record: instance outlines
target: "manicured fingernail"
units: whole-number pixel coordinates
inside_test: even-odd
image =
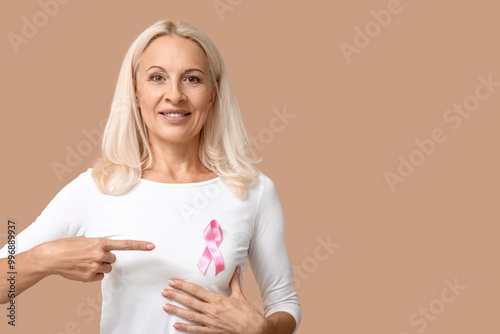
[[[164,307],[163,307],[165,311],[170,312],[171,310],[171,306],[167,304],[168,305],[164,305]]]
[[[180,327],[180,325],[176,323],[173,325],[174,328],[179,329]]]
[[[168,297],[169,295],[169,290],[162,290],[161,293],[163,296]]]
[[[240,274],[241,272],[241,267],[239,266],[237,266],[237,273]]]
[[[151,243],[150,243],[148,244],[147,245],[147,249],[151,250],[155,248],[155,245]]]
[[[169,280],[168,283],[170,286],[175,287],[175,282],[171,280]]]

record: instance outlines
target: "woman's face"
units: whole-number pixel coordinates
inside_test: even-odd
[[[162,36],[153,41],[143,52],[138,69],[136,87],[136,93],[137,103],[148,129],[150,144],[173,143],[187,143],[196,141],[209,111],[213,105],[216,93],[215,86],[210,83],[210,71],[208,61],[203,50],[191,40],[178,37]]]

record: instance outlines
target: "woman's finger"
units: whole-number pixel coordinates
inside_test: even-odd
[[[103,249],[107,251],[114,250],[131,250],[150,251],[155,248],[155,245],[150,242],[146,241],[132,240],[118,240],[102,238],[98,241],[103,245]]]
[[[162,291],[162,295],[167,298],[175,300],[181,303],[186,306],[204,313],[207,311],[207,307],[206,309],[207,304],[204,302],[194,297],[181,292],[169,289],[165,289]]]
[[[111,264],[107,263],[102,263],[99,267],[97,271],[99,273],[104,273],[106,274],[111,272],[112,268]]]
[[[211,330],[210,328],[202,326],[192,325],[176,322],[173,327],[182,332],[192,333],[196,333],[205,334],[203,333],[210,334],[219,333],[223,333],[225,332]]]
[[[220,300],[220,295],[216,293],[208,291],[200,287],[195,284],[181,280],[171,279],[168,283],[170,286],[183,291],[204,301],[212,303],[212,302],[216,302]],[[176,291],[172,290],[167,290],[170,291]]]
[[[203,325],[209,325],[210,319],[201,313],[175,306],[171,304],[164,304],[163,309],[168,313],[173,314],[177,316],[192,322],[200,324],[196,326]]]
[[[107,263],[112,264],[116,261],[116,255],[111,252],[106,252],[106,254],[103,262]]]
[[[90,282],[99,281],[103,279],[104,278],[104,274],[102,273],[98,273],[94,275],[91,279],[87,280],[86,281],[86,282]]]

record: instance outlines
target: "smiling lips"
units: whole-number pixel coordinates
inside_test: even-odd
[[[179,109],[168,109],[161,111],[158,113],[165,115],[176,117],[184,116],[185,115],[190,114],[190,112],[185,111],[187,110]]]
[[[165,119],[170,123],[175,123],[173,124],[181,123],[187,120],[191,114],[191,113],[181,109],[169,109],[159,112],[163,117]]]
[[[164,113],[163,115],[171,116],[176,117],[184,116],[188,114],[186,113],[187,114],[181,113]]]

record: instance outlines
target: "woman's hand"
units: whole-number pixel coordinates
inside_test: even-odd
[[[148,251],[154,249],[154,245],[151,242],[131,240],[114,240],[103,238],[87,238],[83,236],[59,239],[51,242],[44,243],[38,246],[37,255],[37,261],[42,269],[47,275],[56,274],[60,275],[68,279],[86,282],[98,281],[103,279],[105,273],[109,273],[112,269],[111,265],[116,261],[116,257],[110,250],[137,250]]]
[[[192,295],[192,296],[170,289],[164,289],[161,294],[166,297],[177,301],[185,305],[198,311],[197,312],[177,307],[171,304],[165,304],[164,310],[170,313],[188,320],[202,324],[203,325],[192,325],[181,323],[175,323],[174,328],[191,333],[225,333],[262,334],[268,331],[269,324],[266,318],[262,315],[247,301],[242,292],[240,284],[239,276],[241,269],[238,265],[230,282],[231,291],[231,295],[228,297],[215,293],[207,291],[194,284],[180,280],[170,280],[169,285]]]

